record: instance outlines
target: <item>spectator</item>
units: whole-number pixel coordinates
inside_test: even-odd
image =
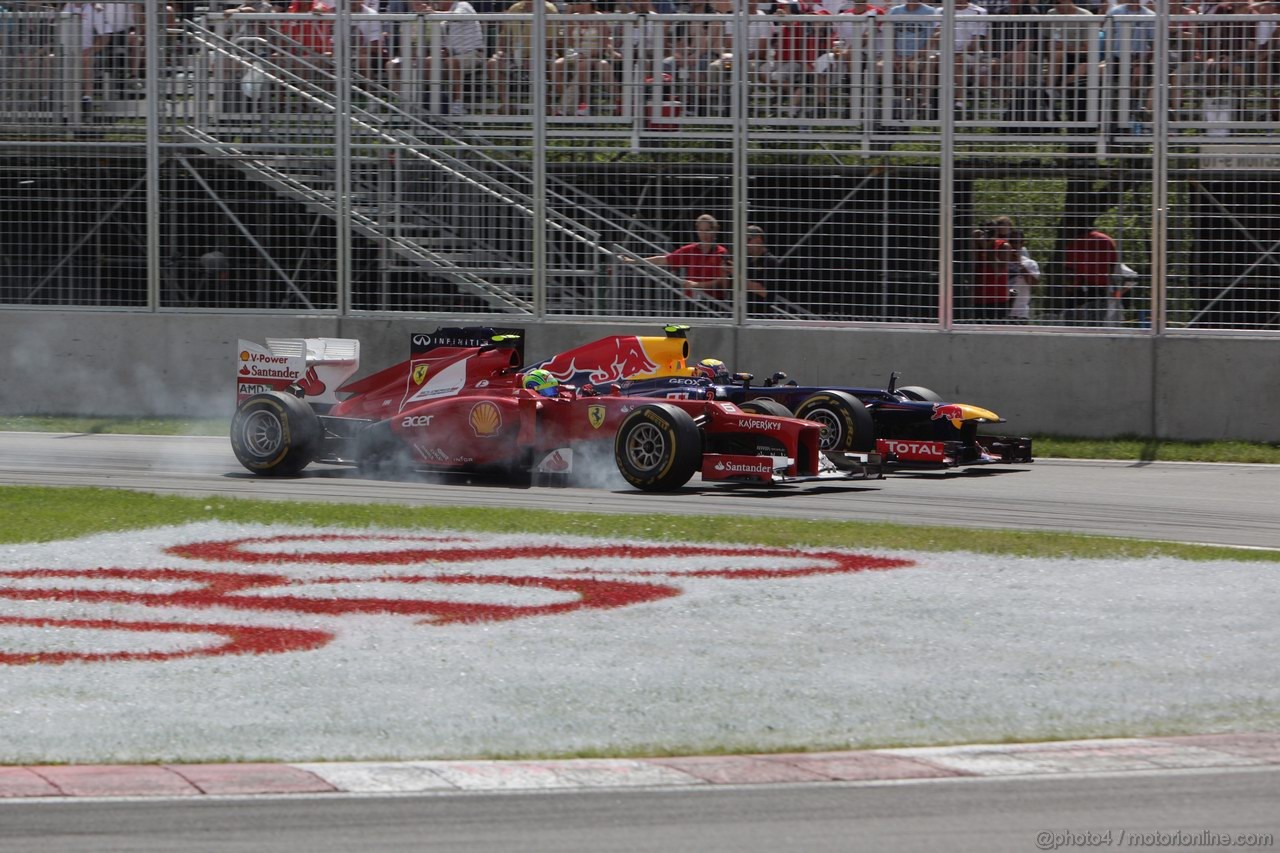
[[[381,78],[386,62],[389,58],[385,56],[386,34],[382,21],[361,20],[353,23],[354,37],[353,47],[357,56],[357,64],[360,74],[368,78]],[[379,15],[380,0],[361,0],[351,11],[364,15]]]
[[[291,0],[287,10],[290,15],[308,15],[317,16],[310,19],[300,18],[286,22],[281,28],[282,32],[302,48],[301,54],[304,62],[314,64],[317,57],[332,55],[332,24],[320,21],[320,16],[327,16],[333,13],[333,6],[323,0]]]
[[[408,15],[414,13],[414,0],[383,0],[380,8],[383,14],[390,15]],[[388,22],[385,28],[389,44],[396,45],[400,37],[401,27],[399,22]]]
[[[704,110],[705,79],[707,64],[706,56],[701,47],[700,22],[692,21],[676,21],[669,31],[670,52],[663,60],[664,82],[670,82],[670,95],[673,100],[679,102],[683,111],[691,115],[701,114]]]
[[[1186,101],[1187,90],[1197,88],[1202,70],[1201,40],[1202,36],[1200,24],[1185,20],[1171,21],[1169,53],[1170,73],[1170,85],[1169,106],[1171,117],[1176,120],[1182,116],[1187,106]],[[1199,4],[1191,0],[1171,0],[1169,10],[1171,16],[1198,16],[1200,12]]]
[[[860,123],[874,114],[879,71],[882,67],[878,20],[885,10],[864,0],[854,0],[839,11],[830,27],[832,37],[829,44],[829,51],[818,57],[815,66],[815,96],[818,107],[834,117],[844,117]],[[853,88],[842,92],[841,87],[846,85]]]
[[[280,92],[273,89],[271,76],[260,63],[250,62],[240,79],[238,104],[231,109],[251,111],[274,109]],[[273,41],[279,32],[280,22],[273,20],[270,24],[258,21],[250,22],[241,20],[223,33],[228,40],[241,44],[258,44]],[[223,11],[223,17],[232,22],[237,15],[256,14],[279,14],[280,10],[266,0],[253,0]],[[254,49],[256,55],[263,56],[268,52],[264,46]]]
[[[955,108],[959,113],[966,107],[966,90],[986,85],[987,75],[983,52],[988,32],[988,24],[984,21],[965,21],[957,20],[954,25],[954,67]],[[966,0],[953,0],[955,17],[984,17],[988,14],[985,8]],[[932,36],[930,50],[937,53],[941,33],[939,29]]]
[[[779,20],[775,25],[775,44],[774,59],[770,73],[771,82],[776,86],[777,113],[782,117],[794,117],[803,114],[806,108],[805,101],[812,80],[815,62],[818,57],[818,39],[807,21],[790,17],[798,9],[792,0],[777,0],[774,11]]]
[[[725,15],[727,19],[719,27],[723,30],[720,38],[721,50],[712,60],[709,67],[709,81],[713,98],[722,108],[732,79],[733,63],[742,59],[744,79],[749,88],[754,83],[765,81],[771,45],[776,29],[771,17],[760,9],[759,0],[747,0],[747,44],[745,50],[740,50],[734,44],[736,21],[731,17],[732,3],[728,0],[714,0],[715,12]]]
[[[1258,89],[1266,95],[1261,120],[1275,123],[1280,121],[1280,29],[1275,16],[1280,15],[1280,2],[1262,2],[1255,7],[1257,14],[1269,16],[1258,22],[1256,28],[1257,57],[1256,74]]]
[[[1049,85],[1059,94],[1061,107],[1060,120],[1070,122],[1084,122],[1087,118],[1087,91],[1090,45],[1097,42],[1097,29],[1078,20],[1050,24],[1048,28],[1049,36],[1049,64],[1048,77]],[[1057,0],[1046,14],[1074,18],[1093,17],[1093,13],[1070,0]]]
[[[477,20],[444,21],[443,27],[444,67],[450,94],[449,114],[457,116],[465,115],[467,111],[465,92],[466,84],[484,66],[487,41],[482,24]],[[451,0],[448,8],[438,14],[447,15],[472,15],[476,14],[473,6],[466,0]],[[418,2],[415,11],[426,15],[437,14],[433,2]]]
[[[1151,110],[1150,100],[1151,64],[1154,35],[1154,24],[1141,18],[1155,18],[1155,12],[1144,6],[1140,0],[1125,0],[1107,11],[1111,31],[1107,38],[1109,46],[1108,75],[1114,94],[1113,124],[1119,124],[1131,118],[1146,122],[1150,120]],[[1131,114],[1124,113],[1126,105]]]
[[[776,294],[781,264],[780,260],[768,250],[764,229],[759,226],[749,225],[746,230],[747,267],[746,282],[748,301],[748,315],[758,315],[764,313],[774,302]]]
[[[1235,120],[1235,104],[1242,99],[1252,75],[1257,54],[1257,24],[1247,21],[1212,21],[1214,16],[1251,14],[1249,0],[1221,0],[1205,12],[1202,48],[1204,85],[1205,120],[1217,123],[1227,123]],[[1214,135],[1227,135],[1228,131],[1224,128]]]
[[[1040,24],[1032,21],[1018,20],[1018,17],[1044,14],[1045,10],[1032,0],[998,0],[998,4],[988,8],[993,15],[1012,18],[995,21],[991,27],[991,67],[994,89],[1004,101],[1004,117],[1012,128],[1025,128],[1025,122],[1042,120],[1045,116],[1043,88],[1039,79],[1041,40]]]
[[[666,268],[683,278],[685,286],[684,296],[691,298],[706,296],[720,300],[727,299],[731,278],[731,262],[727,249],[717,241],[719,227],[717,218],[709,214],[701,214],[695,221],[696,241],[682,246],[671,253],[643,258],[648,262]],[[624,262],[632,262],[636,259],[623,257]]]
[[[900,86],[895,93],[901,107],[897,112],[904,115],[909,111],[918,117],[927,118],[931,111],[929,107],[931,102],[936,102],[936,67],[931,45],[934,34],[938,30],[940,10],[916,0],[907,0],[904,4],[891,7],[885,16],[892,39],[894,78]]]
[[[1008,317],[1010,310],[1010,290],[1009,269],[1018,259],[1018,254],[1009,241],[1013,233],[1012,222],[1008,217],[1002,217],[985,223],[973,232],[975,251],[974,284],[971,301],[972,319],[981,322],[1000,322]]]
[[[654,127],[654,118],[671,117],[680,114],[685,105],[677,104],[675,78],[669,76],[667,65],[669,56],[654,53],[662,47],[668,46],[676,27],[666,20],[652,0],[626,0],[622,7],[632,18],[623,23],[616,44],[622,57],[619,76],[626,87],[620,89],[621,99],[618,103],[618,114],[623,114],[622,101],[630,101],[631,109],[644,116],[649,128]],[[659,120],[663,127],[673,127]],[[626,68],[627,60],[632,64]]]
[[[533,77],[532,60],[537,47],[534,43],[532,18],[535,0],[517,0],[506,9],[506,15],[521,16],[518,20],[503,21],[499,28],[497,48],[488,61],[489,73],[499,97],[501,114],[509,114],[512,110],[512,93],[517,87],[522,94],[528,92],[528,87]],[[545,52],[542,58],[545,68],[549,68],[557,50],[555,38],[546,38],[544,42]],[[558,13],[557,7],[549,0],[543,0],[545,13],[552,16]]]
[[[105,37],[104,50],[116,51],[123,59],[116,68],[116,72],[126,80],[129,87],[135,90],[142,90],[142,65],[144,52],[141,33],[144,22],[136,17],[133,4],[125,2],[95,4],[100,7],[103,20],[102,37]]]
[[[689,99],[692,103],[694,114],[710,116],[720,115],[723,111],[727,100],[726,94],[728,81],[722,77],[724,55],[730,50],[731,28],[718,20],[696,20],[687,22],[683,41],[695,69],[693,97]],[[726,15],[728,10],[716,6],[709,0],[690,0],[689,12],[696,15]],[[721,63],[713,74],[712,63]]]
[[[590,115],[593,88],[598,86],[602,91],[603,101],[611,108],[617,103],[617,96],[613,69],[616,56],[609,24],[601,19],[591,0],[574,0],[569,5],[569,12],[578,17],[565,25],[563,55],[554,61],[552,79],[556,113],[560,115]]]
[[[1041,274],[1038,263],[1032,258],[1025,244],[1024,233],[1020,230],[1015,229],[1009,233],[1008,244],[1017,254],[1017,259],[1011,262],[1008,271],[1008,282],[1011,298],[1009,310],[1009,320],[1015,322],[1029,322],[1031,318],[1031,306],[1033,289],[1039,282]]]
[[[80,14],[81,21],[82,100],[87,107],[92,105],[94,91],[101,91],[103,82],[98,72],[100,62],[110,50],[126,50],[126,59],[123,67],[117,69],[121,77],[132,77],[134,87],[141,88],[136,78],[140,69],[141,55],[134,26],[133,7],[128,3],[106,3],[74,2],[65,4],[62,11],[64,15]]]
[[[625,13],[637,16],[636,21],[627,23],[622,38],[616,40],[619,48],[626,44],[631,45],[631,49],[638,62],[644,63],[643,67],[648,68],[647,62],[653,46],[658,38],[668,32],[665,23],[652,17],[663,14],[651,0],[623,0],[622,9]]]
[[[1063,316],[1066,324],[1083,325],[1097,325],[1104,319],[1112,276],[1119,263],[1119,254],[1114,240],[1107,234],[1090,226],[1078,228],[1075,238],[1066,245],[1064,252],[1064,269],[1067,277]]]

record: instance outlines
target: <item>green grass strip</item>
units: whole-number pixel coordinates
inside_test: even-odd
[[[398,505],[307,503],[171,496],[114,489],[0,486],[0,505],[8,509],[0,518],[0,543],[43,542],[73,538],[99,532],[135,530],[207,520],[246,523],[275,523],[344,528],[446,529],[485,532],[519,532],[537,528],[570,535],[686,542],[721,542],[783,546],[908,549],[933,552],[958,551],[1017,556],[1081,558],[1133,558],[1167,556],[1193,560],[1228,559],[1242,561],[1280,562],[1280,551],[1205,546],[1054,532],[982,530],[872,522],[783,520],[746,517],[643,514],[625,515],[496,508],[415,507]]]

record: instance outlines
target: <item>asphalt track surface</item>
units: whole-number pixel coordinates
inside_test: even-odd
[[[1025,778],[742,786],[703,790],[571,791],[557,793],[243,798],[5,803],[0,811],[0,851],[197,851],[231,849],[263,851],[431,850],[508,851],[980,850],[1009,851],[1119,847],[1119,833],[1277,833],[1280,769],[1268,767]],[[363,479],[351,470],[318,465],[297,479],[250,478],[236,463],[224,438],[0,433],[0,484],[83,485],[173,493],[288,500],[550,508],[594,512],[669,512],[892,521],[983,528],[1040,529],[1280,549],[1279,467],[1257,466],[1059,461],[957,474],[894,475],[884,480],[766,490],[698,486],[670,495],[642,495],[617,484],[604,488],[524,488],[459,482],[388,482]],[[1270,845],[1179,845],[1177,849],[1270,849]]]
[[[0,804],[0,851],[127,851],[131,853],[242,850],[258,853],[347,853],[354,850],[465,851],[469,853],[647,851],[695,851],[699,853],[867,851],[979,851],[1019,853],[1036,850],[1135,849],[1135,835],[1150,849],[1274,849],[1278,823],[1274,806],[1280,796],[1280,767],[1260,769],[1110,774],[1053,778],[939,780],[905,783],[755,785],[697,790],[578,791],[549,794],[490,794],[398,797],[339,797],[15,803]],[[1270,844],[1174,844],[1175,833],[1186,839],[1271,835]]]
[[[0,484],[98,486],[170,493],[327,502],[382,502],[417,505],[520,507],[590,512],[748,515],[775,518],[870,520],[980,528],[1063,531],[1264,548],[1280,548],[1280,466],[1044,460],[1029,465],[890,475],[887,479],[808,484],[770,489],[701,485],[697,480],[677,493],[647,494],[630,489],[616,476],[602,488],[519,488],[504,484],[468,482],[460,478],[437,478],[430,482],[369,480],[347,467],[314,465],[297,478],[259,478],[241,469],[224,438],[19,433],[0,433]]]

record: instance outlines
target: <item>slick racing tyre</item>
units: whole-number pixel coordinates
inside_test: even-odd
[[[896,390],[901,394],[914,401],[938,403],[943,402],[941,397],[935,392],[928,388],[921,386],[904,386]]]
[[[870,413],[857,397],[847,393],[838,391],[822,391],[809,396],[796,407],[795,417],[818,422],[822,426],[820,449],[824,452],[850,452],[875,450],[874,426]]]
[[[784,405],[777,401],[770,398],[756,398],[742,403],[738,407],[743,411],[749,413],[785,417],[793,417],[792,412]]]
[[[230,434],[234,454],[245,468],[257,474],[276,476],[292,476],[298,473],[316,457],[321,441],[319,418],[307,403],[292,395],[278,392],[266,392],[249,397],[237,409],[232,420]]]
[[[668,491],[677,489],[687,483],[699,467],[702,456],[702,444],[700,431],[689,414],[681,409],[669,404],[652,404],[639,407],[624,419],[615,436],[614,453],[616,465],[624,478],[633,486],[644,491]]]

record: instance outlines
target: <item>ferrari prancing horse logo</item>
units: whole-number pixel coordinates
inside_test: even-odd
[[[422,385],[426,378],[428,371],[428,365],[425,364],[421,364],[414,367],[412,374],[412,380],[414,384],[419,386]]]
[[[602,405],[590,405],[587,411],[589,422],[594,429],[598,429],[604,424],[606,417],[606,408]]]

